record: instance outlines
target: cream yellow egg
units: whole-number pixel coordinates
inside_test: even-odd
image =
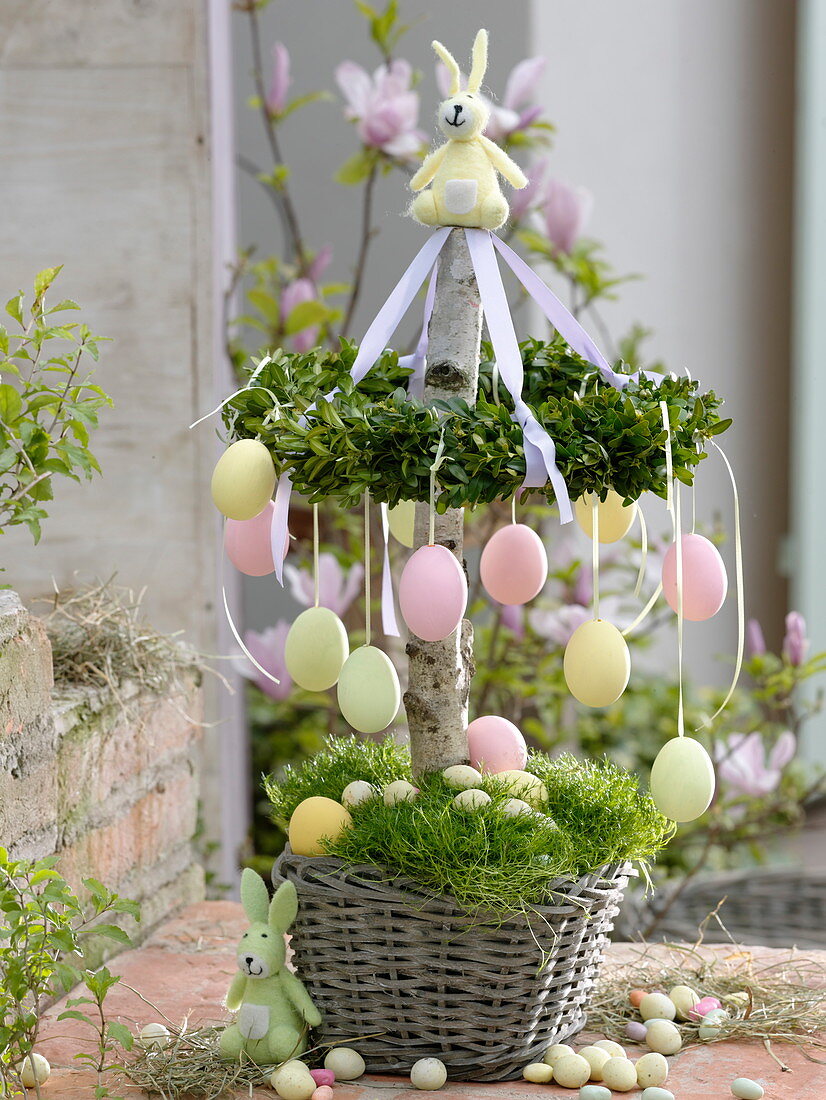
[[[522,1073],[523,1079],[532,1083],[549,1083],[553,1077],[553,1068],[542,1061],[541,1063],[531,1063],[524,1068]]]
[[[353,822],[346,808],[334,800],[321,796],[311,796],[300,803],[293,812],[289,824],[289,842],[294,853],[303,856],[319,856],[325,854],[321,842],[323,837],[335,841]]]
[[[587,1060],[576,1053],[564,1055],[556,1060],[553,1065],[553,1078],[554,1082],[564,1088],[578,1088],[583,1085],[590,1079],[591,1067]]]
[[[668,741],[658,753],[651,770],[650,790],[656,806],[664,816],[678,822],[692,821],[702,815],[711,803],[715,789],[715,777],[712,761],[704,747],[694,738],[677,736]]]
[[[675,985],[669,991],[668,995],[675,1007],[677,1018],[684,1021],[690,1019],[690,1011],[701,999],[698,993],[693,989],[685,985]]]
[[[469,765],[460,765],[452,765],[442,771],[442,775],[451,787],[459,789],[466,789],[476,787],[482,780],[482,774],[475,768]]]
[[[627,1054],[623,1046],[612,1040],[603,1039],[596,1042],[592,1045],[604,1050],[612,1057],[627,1058]]]
[[[547,789],[542,781],[537,776],[525,771],[513,769],[496,773],[492,778],[504,782],[506,791],[516,798],[525,802],[535,809],[541,808],[547,800],[548,796]]]
[[[625,1057],[613,1056],[608,1059],[602,1067],[602,1078],[606,1087],[614,1091],[625,1092],[637,1088],[637,1075],[634,1063]]]
[[[609,489],[605,500],[598,503],[598,541],[603,544],[613,543],[624,537],[630,529],[636,516],[637,504],[624,505],[622,496]],[[574,503],[574,513],[577,524],[589,537],[593,538],[593,500],[599,500],[598,495],[588,492],[581,497]]]
[[[605,620],[598,619],[587,621],[579,626],[570,638],[564,654],[563,669],[568,688],[576,699],[587,706],[598,708],[609,706],[621,696],[627,686],[630,675],[630,654],[624,638],[619,630],[611,623]]]
[[[363,1075],[365,1071],[365,1062],[362,1056],[352,1048],[344,1047],[334,1047],[329,1050],[324,1059],[324,1067],[334,1073],[337,1081],[347,1081],[354,1080]]]
[[[310,1100],[317,1086],[305,1064],[297,1060],[291,1060],[278,1067],[271,1076],[270,1082],[277,1095],[284,1100]]]
[[[37,1052],[32,1052],[25,1057],[20,1070],[21,1083],[28,1089],[44,1084],[50,1076],[51,1068],[50,1064],[46,1058]]]
[[[384,652],[374,646],[362,646],[352,652],[342,667],[338,683],[338,703],[343,717],[355,730],[367,734],[377,733],[385,729],[395,718],[401,702],[401,693],[398,677],[392,662]]]
[[[264,443],[251,439],[243,439],[232,443],[217,462],[212,476],[211,487],[213,500],[219,511],[229,519],[238,520],[249,520],[260,514],[271,499],[275,487],[276,471],[270,454]]]
[[[388,516],[390,532],[397,541],[408,548],[413,548],[414,542],[415,502],[404,500],[388,509]]]
[[[349,655],[349,643],[346,630],[340,618],[330,609],[320,606],[306,609],[294,621],[287,635],[284,653],[286,668],[295,683],[309,691],[324,691],[337,683],[343,666]]]
[[[601,1048],[594,1045],[590,1045],[580,1048],[579,1055],[587,1060],[591,1068],[590,1080],[597,1082],[602,1081],[602,1068],[611,1056],[608,1052]]]
[[[386,806],[393,806],[403,801],[414,801],[419,793],[419,789],[412,784],[404,780],[396,780],[385,787],[383,793],[383,800]]]
[[[572,1047],[567,1044],[560,1043],[549,1046],[546,1051],[543,1060],[547,1064],[552,1066],[563,1056],[575,1053]]]
[[[667,1060],[661,1053],[651,1052],[639,1058],[635,1065],[638,1085],[642,1088],[662,1086],[667,1081],[669,1069]]]
[[[681,1049],[682,1041],[680,1032],[676,1025],[669,1020],[659,1019],[654,1021],[647,1027],[646,1036],[646,1043],[650,1049],[663,1055],[673,1055]]]

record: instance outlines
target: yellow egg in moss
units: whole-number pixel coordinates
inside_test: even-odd
[[[291,849],[296,854],[304,856],[319,856],[325,854],[321,841],[323,837],[335,841],[352,823],[352,819],[346,808],[337,802],[324,796],[312,796],[302,801],[295,809],[290,819],[288,832]]]
[[[614,703],[624,692],[630,676],[630,656],[627,644],[621,632],[610,622],[599,619],[584,622],[575,630],[566,647],[563,663],[564,676],[570,692],[579,702],[594,708],[606,707]]]
[[[243,521],[251,519],[259,515],[267,505],[275,489],[276,473],[272,458],[266,446],[258,440],[244,439],[235,442],[225,451],[216,465],[212,476],[211,489],[214,502],[219,511],[229,519]]]
[[[401,702],[401,693],[398,677],[394,667],[388,656],[379,648],[364,645],[358,648],[351,653],[341,670],[337,688],[339,708],[346,722],[359,732],[370,734],[382,731],[394,720]]]
[[[397,541],[407,548],[413,548],[414,542],[415,501],[402,500],[396,505],[388,509],[388,516],[390,532]]]
[[[308,608],[299,615],[290,627],[285,644],[284,655],[286,668],[292,678],[300,687],[310,691],[323,691],[336,684],[349,652],[349,643],[346,630],[340,618],[330,609],[321,606]]]
[[[490,777],[499,781],[504,781],[507,792],[516,798],[525,802],[535,809],[541,808],[547,800],[548,794],[546,787],[540,778],[526,771],[513,769],[500,772]]]
[[[589,537],[593,538],[593,501],[598,500],[598,540],[602,545],[616,542],[627,534],[635,519],[637,508],[636,502],[625,506],[622,496],[609,489],[605,501],[601,501],[595,493],[586,493],[575,502],[574,507],[575,518],[579,526]]]
[[[652,766],[650,782],[650,790],[656,806],[664,816],[678,822],[689,822],[701,816],[711,803],[715,789],[715,777],[713,764],[709,755],[699,741],[687,736],[677,736],[668,741],[659,752]]]

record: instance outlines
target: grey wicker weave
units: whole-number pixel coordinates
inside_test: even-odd
[[[486,922],[462,912],[450,897],[430,895],[415,883],[373,866],[345,867],[339,859],[295,857],[287,848],[274,865],[272,882],[294,881],[300,906],[292,931],[296,967],[324,1017],[316,1038],[321,1044],[349,1042],[364,1056],[369,1073],[407,1073],[418,1057],[437,1056],[447,1065],[449,1076],[470,1081],[514,1080],[528,1063],[540,1059],[549,1044],[564,1041],[585,1026],[585,1008],[631,868],[628,864],[607,866],[577,880],[559,880],[553,884],[555,903],[532,910],[530,917]]]

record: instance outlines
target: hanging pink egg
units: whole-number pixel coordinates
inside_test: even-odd
[[[523,770],[527,762],[527,747],[524,737],[516,725],[503,717],[491,715],[476,718],[466,729],[471,765],[484,773],[497,773],[514,770],[519,771]]]
[[[426,641],[443,640],[457,628],[464,614],[468,596],[467,581],[462,567],[456,558],[446,547],[439,545],[427,545],[420,548],[413,553],[406,564],[399,581],[399,604],[402,615],[411,633]]]
[[[727,576],[725,566],[718,550],[706,537],[695,534],[683,534],[682,539],[683,609],[684,619],[692,621],[703,621],[711,618],[720,610],[727,593]],[[663,593],[670,607],[677,613],[678,607],[676,546],[672,543],[665,555],[662,568]]]
[[[271,526],[275,505],[271,500],[259,515],[247,520],[226,520],[224,532],[224,544],[227,555],[232,563],[241,573],[251,576],[265,576],[274,571],[271,541]],[[289,534],[287,534],[284,547],[285,558],[289,547]]]
[[[523,524],[511,524],[497,530],[486,544],[482,553],[480,565],[481,580],[489,596],[497,602],[508,605],[521,605],[531,600],[540,592],[546,581],[548,569],[547,555],[542,541],[531,528]]]

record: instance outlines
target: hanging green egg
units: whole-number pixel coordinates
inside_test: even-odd
[[[651,769],[650,788],[651,794],[657,807],[664,816],[678,822],[689,822],[701,816],[711,803],[715,789],[715,776],[712,761],[704,747],[696,739],[685,736],[677,736],[668,741],[659,752]]]
[[[397,541],[408,548],[413,548],[414,542],[415,501],[403,500],[396,505],[388,509],[388,516],[390,532]]]
[[[287,635],[285,646],[285,663],[290,676],[300,687],[310,691],[323,691],[336,684],[349,653],[349,643],[345,627],[340,618],[330,609],[318,606],[306,609],[294,621]]]
[[[366,645],[355,649],[343,665],[338,683],[338,701],[341,712],[348,724],[361,733],[370,734],[382,731],[394,720],[401,702],[401,692],[397,673],[388,656],[376,647]]]
[[[235,442],[224,452],[215,467],[211,482],[211,490],[214,502],[219,511],[230,520],[244,521],[257,517],[266,507],[275,489],[276,475],[274,463],[266,446],[258,440],[244,439]]]

